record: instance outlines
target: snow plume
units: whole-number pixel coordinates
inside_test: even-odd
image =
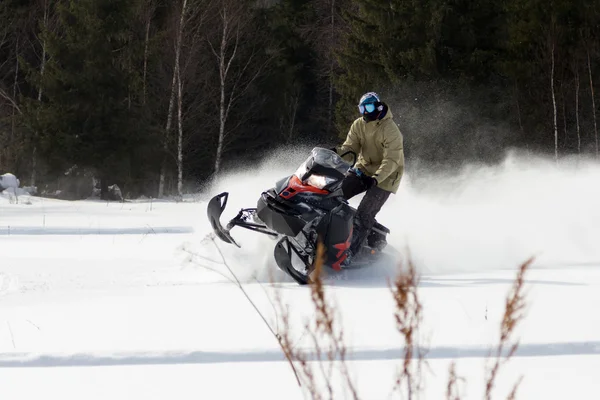
[[[425,171],[412,171],[419,178],[411,180],[411,174],[407,173],[398,195],[392,197],[379,215],[379,219],[387,223],[391,230],[390,244],[402,251],[408,248],[415,263],[426,273],[468,272],[489,269],[515,268],[531,256],[537,257],[533,267],[575,266],[600,262],[600,247],[597,243],[600,235],[600,164],[590,160],[567,159],[559,161],[512,152],[500,164],[492,166],[469,165],[456,172],[444,174],[429,174]]]
[[[399,192],[391,197],[378,215],[378,220],[391,229],[389,238],[390,250],[405,256],[409,252],[418,269],[425,274],[516,268],[531,256],[536,256],[534,267],[566,266],[600,262],[600,248],[597,244],[600,233],[600,164],[590,160],[562,160],[557,164],[554,160],[511,152],[497,165],[470,165],[445,173],[433,173],[419,165],[419,170],[411,169],[410,159]],[[224,191],[229,191],[229,201],[221,220],[224,226],[242,207],[254,207],[261,192],[273,186],[277,180],[294,172],[298,165],[308,156],[310,148],[275,153],[260,165],[244,165],[222,177],[205,193],[209,197]],[[284,279],[272,260],[275,241],[266,236],[237,228],[232,235],[242,245],[241,249],[216,240],[228,263],[241,278],[269,280],[269,273],[274,273],[276,279]],[[203,236],[212,231],[203,214],[196,229]],[[221,258],[213,243],[207,242],[202,252],[212,251],[211,257]],[[381,270],[387,276],[396,267],[395,263]],[[349,202],[356,207],[362,197],[358,196]],[[363,272],[352,272],[358,278]]]
[[[223,174],[203,193],[207,201],[214,196],[223,192],[229,192],[227,205],[221,218],[221,222],[224,227],[230,219],[236,216],[240,209],[256,207],[257,201],[262,192],[274,186],[277,181],[295,172],[297,168],[310,154],[311,148],[297,148],[293,150],[286,149],[275,151],[262,162],[251,165],[240,165]],[[292,280],[279,271],[273,257],[273,252],[276,241],[268,236],[237,227],[232,230],[232,235],[242,248],[222,242],[218,237],[214,240],[225,258],[228,265],[240,280],[247,281],[256,278],[262,281],[277,280]],[[199,249],[194,244],[194,251],[209,255],[212,260],[221,260],[221,255],[216,249],[214,243],[205,240]],[[212,230],[206,216],[205,206],[195,229],[200,238],[205,238]],[[222,267],[217,268],[226,275],[231,276],[230,272]]]

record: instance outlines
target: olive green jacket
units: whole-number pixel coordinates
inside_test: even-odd
[[[404,171],[403,135],[393,119],[392,111],[388,108],[386,115],[380,120],[367,122],[361,117],[355,120],[351,126],[345,141],[337,150],[338,154],[343,154],[350,150],[358,155],[355,167],[360,169],[368,175],[375,177],[378,182],[378,187],[396,194]],[[353,162],[353,154],[343,156],[346,161]]]

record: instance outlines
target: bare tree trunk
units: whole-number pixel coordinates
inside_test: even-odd
[[[284,139],[286,144],[290,144],[294,136],[295,122],[297,115],[298,108],[300,95],[301,95],[300,90],[296,89],[289,95],[289,98],[287,94],[285,97],[286,113],[283,113],[280,119],[280,130]]]
[[[16,111],[13,106],[12,112],[11,127],[11,131],[9,141],[7,160],[7,165],[9,169],[14,169],[15,167],[12,163],[14,159],[14,154],[15,128]],[[13,85],[13,92],[12,97],[16,103],[17,100],[17,89],[18,85],[19,65],[18,56],[19,58],[19,40],[17,37],[16,45],[15,68],[14,80]]]
[[[575,103],[576,109],[576,124],[578,143],[578,153],[581,153],[581,138],[580,129],[579,108],[579,101],[580,83],[579,72],[577,69],[576,76],[576,99]]]
[[[36,182],[37,154],[37,144],[34,139],[32,154],[32,168],[30,182],[31,180],[31,186],[35,188]],[[40,70],[40,76],[42,80],[45,72],[46,60],[46,44],[45,39],[42,43],[42,54]],[[49,13],[49,7],[48,0],[44,0],[44,8],[43,25],[43,29],[47,29],[48,25]],[[37,100],[41,104],[42,100],[43,90],[43,86],[41,83],[38,89],[38,93]]]
[[[227,12],[227,5],[223,3],[223,8],[221,11],[221,17],[223,20],[223,29],[221,32],[221,44],[218,57],[219,61],[220,94],[219,105],[219,141],[217,145],[217,153],[215,159],[215,174],[219,173],[221,166],[221,160],[223,157],[223,145],[225,141],[225,126],[229,112],[229,108],[232,101],[226,102],[225,86],[227,82],[227,76],[232,63],[236,56],[239,42],[239,29],[236,35],[235,42],[230,58],[226,62],[227,48],[229,41],[230,30],[229,25],[230,21]]]
[[[249,10],[245,8],[243,3],[236,0],[220,0],[222,7],[219,13],[223,24],[220,34],[220,43],[218,52],[209,39],[208,43],[211,50],[218,62],[220,85],[219,114],[219,131],[217,148],[215,156],[214,171],[215,175],[219,173],[226,144],[225,140],[229,134],[226,130],[229,115],[231,108],[238,99],[245,94],[255,80],[262,72],[268,61],[258,66],[250,73],[248,71],[257,54],[256,48],[248,55],[245,61],[235,73],[235,75],[230,77],[230,69],[234,60],[237,60],[241,33],[249,20]]]
[[[148,9],[146,15],[146,26],[144,46],[144,51],[143,74],[143,104],[146,105],[147,81],[147,70],[149,47],[149,39],[151,23],[154,12],[154,5],[152,1],[147,2]]]
[[[598,156],[599,149],[598,144],[598,139],[597,120],[596,113],[595,98],[594,91],[592,74],[590,56],[588,49],[587,54],[588,68],[590,85],[592,104],[594,125],[595,147],[596,158]]]
[[[293,96],[292,102],[292,106],[290,118],[290,126],[288,136],[288,143],[290,143],[294,137],[295,123],[296,118],[299,104],[299,100],[300,94],[296,94],[298,95]]]
[[[183,132],[182,109],[182,103],[183,91],[180,71],[179,70],[177,75],[178,91],[178,153],[177,157],[178,177],[177,188],[179,196],[182,196],[183,182],[182,175],[183,177]]]
[[[236,55],[239,36],[237,36],[232,55],[226,63],[226,51],[229,40],[229,21],[227,13],[227,7],[225,4],[221,13],[223,24],[219,56],[220,94],[219,112],[220,118],[219,132],[217,149],[215,161],[214,172],[216,174],[220,171],[225,135],[225,127],[227,116],[228,107],[226,107],[226,98],[225,87],[230,66]]]
[[[524,132],[522,121],[520,106],[519,97],[518,87],[516,82],[515,80],[514,88],[515,98],[515,102],[516,104],[518,121],[521,134],[525,133]]]
[[[555,148],[555,160],[558,161],[558,138],[557,115],[557,110],[555,94],[554,85],[555,61],[555,45],[553,41],[551,52],[552,59],[551,68],[551,87],[553,107],[553,120],[554,126]]]
[[[220,84],[220,101],[219,110],[220,120],[219,129],[218,144],[215,159],[214,173],[217,174],[220,170],[221,161],[223,150],[223,146],[225,135],[225,125],[226,121],[225,112],[225,79],[221,73]],[[221,61],[221,65],[224,63]]]
[[[330,55],[329,82],[329,98],[328,107],[329,113],[327,129],[327,134],[330,135],[331,133],[331,128],[333,121],[333,74],[334,66],[333,45],[335,34],[335,0],[331,0],[331,33]]]
[[[564,139],[563,148],[567,148],[568,138],[567,126],[566,111],[565,99],[564,90],[564,86],[562,80],[561,82],[561,99],[563,123],[563,127]]]
[[[185,15],[187,4],[187,0],[183,0],[179,24],[177,31],[175,47],[175,64],[172,77],[171,90],[165,135],[163,148],[164,152],[159,181],[158,198],[162,197],[164,194],[164,190],[166,170],[166,161],[168,150],[168,139],[172,124],[172,119],[174,108],[176,89],[176,82],[179,71],[182,36]]]
[[[143,77],[143,103],[145,106],[146,102],[147,82],[147,68],[149,40],[150,25],[151,21],[152,20],[148,19],[146,29],[145,37],[144,54]]]

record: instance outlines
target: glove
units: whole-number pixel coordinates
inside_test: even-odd
[[[328,149],[336,153],[337,155],[337,147],[333,147]]]
[[[350,172],[358,176],[361,180],[366,189],[367,190],[374,186],[375,186],[379,185],[377,179],[366,174],[358,168],[354,168],[350,170]]]
[[[362,179],[364,183],[367,190],[374,186],[378,186],[378,182],[376,178],[375,177],[367,176],[366,174],[362,174]]]

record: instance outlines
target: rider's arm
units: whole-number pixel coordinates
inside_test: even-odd
[[[403,175],[404,164],[403,137],[398,127],[392,122],[387,126],[385,127],[383,141],[383,159],[380,166],[375,175],[376,180],[380,183],[390,176],[395,171],[400,167],[399,172]]]
[[[361,143],[358,125],[359,121],[357,119],[351,126],[346,138],[345,142],[337,149],[337,153],[341,155],[348,151],[351,151],[355,153],[357,158],[360,153],[361,147]],[[352,162],[354,158],[353,154],[349,154],[342,158],[348,161]]]

